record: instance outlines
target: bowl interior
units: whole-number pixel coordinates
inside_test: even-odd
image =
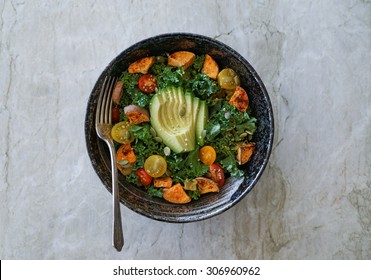
[[[219,64],[220,69],[227,67],[234,69],[240,77],[242,87],[246,89],[254,115],[257,119],[257,129],[253,140],[256,144],[256,149],[250,161],[243,166],[245,173],[244,178],[227,178],[226,185],[221,188],[219,193],[202,196],[199,200],[183,205],[170,204],[161,199],[148,196],[145,191],[126,182],[123,175],[119,173],[120,200],[124,205],[138,213],[157,220],[169,222],[191,222],[206,219],[218,214],[230,208],[243,198],[253,187],[261,175],[268,161],[271,150],[274,130],[272,109],[268,94],[263,83],[254,69],[242,56],[226,45],[213,39],[201,35],[182,33],[173,33],[156,36],[139,42],[122,52],[107,66],[98,79],[91,93],[87,107],[85,123],[85,132],[87,149],[94,169],[107,189],[111,193],[111,177],[109,153],[104,143],[96,136],[94,119],[98,97],[104,78],[108,75],[119,76],[133,62],[145,56],[160,55],[181,50],[187,50],[199,54],[210,54]]]

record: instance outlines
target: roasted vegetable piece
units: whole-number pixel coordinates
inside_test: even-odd
[[[149,112],[147,110],[140,107],[136,105],[130,105],[125,107],[124,106],[124,110],[125,114],[128,118],[131,124],[139,124],[145,122],[149,122],[150,118],[149,116]]]
[[[201,177],[196,178],[196,179],[198,187],[198,190],[200,194],[204,194],[212,192],[219,192],[219,188],[217,184],[212,180],[207,178]]]
[[[120,166],[125,166],[125,165],[134,163],[136,160],[136,156],[132,148],[130,143],[125,144],[121,145],[117,152],[116,156],[116,160],[118,164],[119,163],[118,167],[120,170]],[[126,162],[127,160],[127,164]]]
[[[176,184],[170,188],[164,188],[163,191],[163,198],[168,201],[172,203],[180,204],[184,204],[189,202],[192,200],[191,199],[184,190],[181,184],[179,183]]]
[[[210,55],[206,54],[203,66],[201,70],[201,72],[205,74],[212,79],[217,79],[217,76],[219,72],[219,68],[217,63],[216,62]]]
[[[255,143],[251,142],[247,143],[245,143],[238,146],[237,149],[237,160],[240,165],[244,164],[249,161],[255,149]]]
[[[244,112],[246,111],[249,105],[249,99],[247,94],[245,90],[241,87],[240,86],[236,86],[235,90],[232,96],[229,101],[229,105],[230,104],[236,107],[238,111]]]
[[[122,94],[123,83],[122,81],[118,81],[115,86],[114,90],[112,94],[112,101],[116,104],[120,104],[120,102]]]
[[[196,57],[194,53],[186,51],[179,51],[172,54],[168,57],[168,64],[169,66],[178,67],[182,67],[183,70],[185,70],[190,66],[191,66],[195,58]]]
[[[126,144],[121,146],[118,150],[116,154],[117,167],[122,174],[126,176],[127,175],[131,174],[132,170],[133,172],[133,167],[132,163],[136,162],[136,157],[132,149],[131,148],[130,144]]]
[[[170,188],[172,185],[172,178],[170,177],[162,177],[160,178],[155,178],[154,181],[154,186],[158,188]]]
[[[128,72],[132,74],[134,73],[138,73],[147,74],[150,67],[155,63],[156,59],[154,56],[150,56],[152,57],[146,57],[138,60],[129,65]]]

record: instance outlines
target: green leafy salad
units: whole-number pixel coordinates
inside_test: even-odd
[[[239,167],[249,161],[255,149],[252,137],[256,129],[256,119],[252,116],[247,92],[240,85],[240,79],[234,70],[230,68],[219,69],[217,62],[208,54],[199,55],[186,51],[180,51],[169,55],[145,57],[134,62],[124,71],[116,84],[112,97],[114,105],[112,112],[114,126],[111,133],[117,148],[117,166],[128,182],[144,188],[150,196],[160,197],[171,203],[183,204],[198,199],[204,194],[218,192],[223,186],[227,177],[241,177],[244,173]]]

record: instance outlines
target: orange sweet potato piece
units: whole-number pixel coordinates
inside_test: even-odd
[[[169,202],[179,204],[183,204],[187,203],[191,201],[191,198],[187,195],[182,186],[180,183],[178,183],[176,184],[170,188],[164,188],[163,191],[163,198]]]
[[[217,184],[212,180],[207,178],[201,177],[196,178],[196,179],[198,187],[198,190],[200,194],[204,194],[212,192],[219,192],[219,188]]]
[[[154,181],[154,186],[158,188],[168,188],[172,187],[172,178],[170,177],[161,177],[159,178],[155,178]]]
[[[130,143],[125,144],[121,145],[117,152],[116,157],[116,161],[119,162],[123,160],[127,160],[129,164],[130,163],[134,163],[136,160],[136,156],[132,148]]]
[[[210,56],[211,55],[206,54],[203,66],[201,70],[201,72],[205,74],[212,79],[217,79],[217,76],[219,72],[219,67],[215,60]]]
[[[238,146],[237,149],[237,161],[240,165],[244,164],[249,161],[255,149],[255,146],[256,144],[252,142],[248,142],[250,143],[245,143]]]
[[[229,101],[229,105],[230,104],[236,107],[238,111],[244,112],[246,111],[249,105],[249,100],[248,96],[246,92],[242,87],[238,86],[236,86],[236,88],[232,96]]]
[[[169,66],[178,67],[182,67],[184,71],[185,70],[190,66],[191,66],[196,56],[194,53],[186,51],[179,51],[172,54],[168,57],[168,64]]]
[[[136,61],[129,65],[128,70],[129,73],[138,73],[147,74],[149,69],[155,62],[156,58],[153,56],[149,57],[145,57]]]
[[[128,118],[131,124],[137,124],[145,122],[149,122],[150,118],[149,113],[147,110],[136,105],[129,105],[125,107],[124,106],[124,110],[125,114]]]

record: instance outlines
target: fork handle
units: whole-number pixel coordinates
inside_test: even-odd
[[[116,155],[114,147],[113,141],[109,141],[109,146],[111,162],[112,184],[113,206],[113,238],[112,242],[117,251],[121,251],[124,244],[124,239],[123,235],[122,222],[120,206],[119,190],[118,185],[118,174],[116,162]]]

